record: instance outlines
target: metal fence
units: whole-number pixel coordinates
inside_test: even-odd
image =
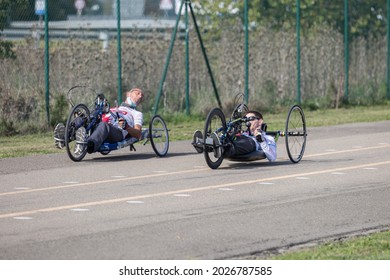
[[[213,106],[230,107],[232,98],[239,91],[245,93],[247,102],[262,110],[272,110],[289,103],[295,102],[314,107],[336,107],[343,103],[362,104],[379,102],[385,98],[390,99],[389,82],[389,48],[388,21],[389,2],[380,1],[383,19],[378,21],[388,33],[384,35],[349,38],[351,11],[356,11],[360,1],[347,0],[332,9],[328,7],[330,13],[339,13],[345,29],[341,31],[321,26],[310,29],[301,23],[309,16],[299,0],[291,1],[284,9],[296,19],[289,27],[273,30],[265,26],[255,26],[247,17],[251,10],[249,1],[230,1],[240,6],[240,11],[235,16],[238,20],[228,21],[221,17],[217,17],[220,27],[216,36],[206,29],[207,21],[197,9],[191,10],[189,6],[200,1],[152,0],[97,0],[93,1],[73,0],[56,1],[40,0],[29,0],[27,8],[9,12],[7,24],[1,34],[3,39],[15,41],[16,60],[2,60],[1,95],[8,97],[3,100],[1,117],[12,115],[12,108],[33,102],[39,111],[24,115],[26,119],[42,118],[42,110],[51,124],[58,119],[59,99],[70,87],[83,83],[106,93],[109,98],[121,100],[123,91],[135,86],[145,88],[149,98],[143,106],[145,111],[156,112],[158,108],[169,113],[180,111],[204,113]],[[280,17],[280,22],[287,20]],[[198,27],[195,21],[199,18]]]

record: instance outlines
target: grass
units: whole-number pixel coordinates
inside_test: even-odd
[[[347,240],[335,242],[330,242],[314,247],[285,253],[269,258],[275,260],[390,260],[390,231],[384,231],[376,233],[361,237],[355,237]]]
[[[385,105],[364,107],[343,108],[330,110],[321,110],[311,111],[305,110],[305,115],[307,127],[312,127],[325,126],[349,123],[362,122],[372,122],[377,121],[390,120],[390,104]],[[51,132],[42,134],[24,135],[20,135],[8,137],[0,137],[0,158],[19,157],[42,154],[57,153],[61,151],[54,147],[53,136]],[[198,129],[203,130],[205,117],[196,116],[194,117],[182,115],[167,116],[162,115],[170,131],[170,141],[187,140],[191,140],[194,131]],[[268,130],[284,130],[285,122],[287,115],[287,109],[286,112],[277,114],[264,114],[265,121],[268,125]]]
[[[0,150],[0,158],[20,157],[43,154],[57,153],[61,151],[54,147],[53,133],[46,133],[42,134],[25,135],[21,136],[0,137],[0,143],[1,141]]]

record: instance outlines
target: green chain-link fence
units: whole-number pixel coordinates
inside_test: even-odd
[[[250,107],[266,111],[276,111],[297,101],[298,90],[303,105],[312,108],[334,108],[345,104],[345,95],[348,91],[348,104],[367,104],[380,103],[390,97],[387,93],[388,75],[387,10],[388,0],[366,1],[353,0],[345,1],[318,0],[314,1],[257,0],[244,1],[223,0],[219,1],[192,1],[223,107],[228,110],[236,93],[247,91]],[[30,124],[28,128],[45,129],[48,118],[51,126],[66,117],[69,108],[64,97],[68,89],[76,85],[83,84],[105,93],[111,102],[121,97],[121,93],[133,87],[142,87],[147,93],[147,99],[142,108],[145,112],[152,112],[160,84],[180,1],[142,0],[60,0],[56,1],[39,0],[0,0],[1,54],[0,97],[0,132],[17,130],[15,124],[22,121]],[[181,19],[164,85],[159,108],[164,113],[184,112],[186,105],[191,103],[191,113],[205,114],[211,107],[218,106],[193,23],[189,23],[189,79],[186,79],[186,55],[184,23]],[[47,1],[47,17],[39,9]],[[345,5],[347,1],[348,22],[345,27]],[[46,18],[48,36],[45,43],[45,24]],[[347,50],[345,46],[345,30],[348,34]],[[244,26],[244,22],[248,22],[248,34]],[[244,4],[248,4],[247,19]],[[185,86],[189,86],[189,98]],[[298,34],[297,19],[300,25]]]

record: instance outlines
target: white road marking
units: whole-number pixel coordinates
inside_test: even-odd
[[[192,173],[195,171],[192,169],[186,170],[169,172],[160,174],[149,174],[131,177],[111,179],[81,183],[77,182],[64,182],[64,184],[73,184],[71,185],[63,185],[24,190],[0,193],[0,196],[15,195],[23,193],[36,192],[52,190],[67,188],[86,186],[95,186],[98,184],[107,184],[115,182],[126,181],[130,180],[131,181],[138,179],[148,178],[155,177],[163,176],[181,174]],[[352,152],[356,152],[356,149],[352,149],[346,150],[324,153],[314,154],[305,155],[305,158],[317,157],[324,156],[328,156],[334,154],[339,154]],[[381,146],[365,147],[360,150],[368,150],[388,148],[390,147],[390,144],[386,144]],[[206,168],[203,166],[197,166],[203,171],[207,171],[207,172],[211,171],[210,168]]]
[[[230,188],[220,188],[217,190],[226,191],[231,191],[234,189]]]
[[[144,202],[145,201],[133,200],[129,200],[131,201],[126,201],[127,203],[132,204],[143,204]]]
[[[263,185],[272,185],[275,183],[269,182],[261,182],[258,184]]]
[[[174,196],[179,197],[189,197],[192,195],[188,194],[174,194]]]
[[[356,151],[356,149],[344,150],[339,151],[330,149],[327,153],[322,153],[305,155],[304,158],[313,157],[327,156],[335,154],[339,154],[352,152],[355,153]],[[378,149],[389,148],[390,146],[390,145],[386,144],[381,146],[375,146],[362,148],[358,151],[365,151],[369,150]]]
[[[20,216],[18,217],[13,217],[13,219],[20,220],[29,220],[34,219],[32,217]]]
[[[330,174],[335,175],[343,175],[347,173],[339,172],[333,172]]]
[[[181,196],[189,196],[188,192],[194,193],[195,192],[210,190],[225,187],[233,187],[231,186],[244,187],[256,183],[279,180],[283,180],[291,178],[304,177],[308,176],[333,173],[334,172],[340,172],[348,170],[355,170],[385,165],[390,165],[390,161],[382,161],[384,162],[379,162],[350,166],[307,172],[299,174],[290,174],[279,176],[265,178],[261,178],[244,181],[234,182],[215,185],[215,184],[199,187],[176,190],[168,191],[157,193],[143,194],[127,197],[95,201],[83,202],[71,205],[63,205],[44,208],[34,209],[17,212],[13,212],[0,214],[0,218],[17,217],[42,213],[54,212],[74,208],[81,208],[91,206],[99,206],[131,200],[160,197],[172,195]],[[24,193],[22,190],[18,193]],[[97,182],[93,182],[96,186]],[[103,183],[100,180],[98,183]],[[174,174],[178,173],[172,172]]]
[[[18,190],[29,190],[33,188],[25,187],[16,187],[13,189]]]
[[[89,209],[83,208],[74,208],[69,210],[72,210],[70,211],[79,212],[84,212],[89,211]]]
[[[379,168],[370,167],[372,168],[364,168],[364,170],[377,170]]]
[[[107,184],[115,182],[128,181],[130,181],[138,179],[151,178],[163,176],[180,174],[193,173],[193,169],[189,169],[191,170],[186,170],[170,172],[162,174],[149,174],[131,177],[120,178],[95,181],[81,183],[77,182],[67,182],[67,184],[71,183],[73,185],[62,185],[58,186],[46,187],[39,188],[27,190],[16,191],[0,193],[0,196],[13,195],[18,195],[16,194],[35,192],[52,190],[68,188],[86,186],[95,186],[98,184]],[[211,169],[207,168],[203,168],[206,172],[206,170],[209,171]]]
[[[294,179],[303,180],[307,180],[310,178],[306,177],[297,177]]]

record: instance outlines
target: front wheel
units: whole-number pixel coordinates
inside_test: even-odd
[[[65,144],[68,156],[72,160],[76,162],[81,161],[85,156],[87,152],[86,146],[84,142],[85,139],[81,141],[76,138],[76,132],[80,127],[88,125],[90,121],[90,112],[87,106],[83,104],[79,104],[74,106],[71,111],[66,124],[65,131]]]
[[[221,109],[215,108],[210,111],[206,119],[203,137],[204,149],[204,155],[207,165],[212,169],[217,169],[221,164],[223,160],[223,155],[222,157],[223,150],[221,144],[220,139],[226,131],[226,121],[225,116]]]
[[[290,108],[287,118],[286,123],[285,139],[287,152],[290,159],[294,163],[298,163],[302,158],[305,150],[306,142],[306,135],[307,137],[305,117],[302,109],[299,105],[295,105]]]
[[[169,147],[169,137],[168,130],[166,124],[160,115],[155,115],[152,119],[149,124],[149,138],[153,149],[157,156],[162,157],[163,157],[167,154]]]

